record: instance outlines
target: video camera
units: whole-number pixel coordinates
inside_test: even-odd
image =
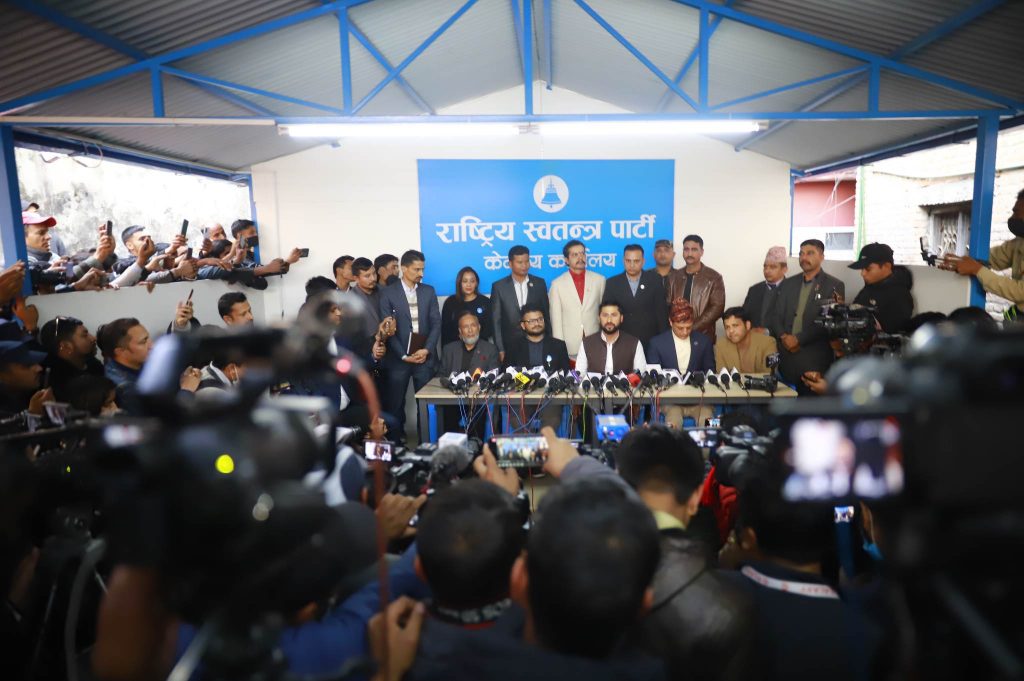
[[[822,327],[828,335],[833,348],[839,356],[868,354],[885,355],[902,353],[903,337],[895,334],[887,334],[878,330],[874,314],[878,308],[857,304],[831,303],[821,307],[819,317],[814,320],[815,324]]]

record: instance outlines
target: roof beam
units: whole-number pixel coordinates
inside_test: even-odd
[[[349,23],[349,29],[352,34],[385,70],[390,71],[395,68],[391,63],[368,38],[350,18]],[[399,75],[395,77],[395,81],[411,100],[425,112],[432,114],[437,113],[408,82],[405,78]]]
[[[696,111],[701,111],[701,107],[662,71],[620,33],[583,0],[575,0],[576,4],[585,12],[607,32],[656,76],[674,93],[692,107]]]
[[[151,55],[115,37],[40,3],[29,0],[6,0],[9,4],[27,13],[32,14],[108,48],[136,60],[149,59]],[[216,97],[260,115],[277,115],[269,110],[234,94],[212,86],[193,83],[193,86]]]
[[[381,91],[418,57],[477,2],[477,0],[467,0],[463,5],[429,36],[408,56],[396,67],[389,70],[385,78],[380,82],[357,104],[353,108],[351,113],[356,114],[361,110]]]
[[[983,0],[930,29],[890,53],[888,59],[899,61],[908,57],[950,34],[987,13],[1005,4],[1005,0]],[[859,74],[848,79],[799,107],[799,111],[809,111],[815,109],[844,94],[868,79],[869,83],[869,108],[877,109],[880,84],[880,66],[872,68],[868,73]],[[781,122],[740,142],[735,148],[739,151],[762,140],[787,126],[789,122]]]
[[[525,52],[523,46],[523,37],[521,9],[521,4],[520,0],[509,0],[510,8],[512,13],[514,33],[516,38],[519,60],[519,64],[523,81],[526,82],[525,58]]]
[[[532,0],[522,0],[523,8],[522,22],[523,36],[524,60],[524,115],[533,115],[534,111],[533,104],[533,82],[534,78],[533,59],[533,33]]]
[[[364,4],[372,0],[336,0],[327,4],[261,23],[189,46],[154,56],[67,83],[0,103],[0,114],[106,83],[123,77],[150,70],[153,66],[160,66],[263,35],[324,16],[343,8]]]
[[[699,57],[700,43],[698,39],[698,44],[693,48],[680,68],[673,81],[678,87]],[[655,111],[659,112],[664,110],[672,99],[674,92],[668,88],[655,108]],[[714,16],[708,29],[707,37],[708,42],[724,19],[720,16]],[[722,5],[729,8],[734,4],[736,0],[728,0]]]
[[[351,66],[351,53],[349,41],[350,33],[350,22],[347,7],[336,11],[337,18],[339,25],[339,42],[341,63],[340,67],[342,79],[342,93],[343,109],[346,114],[351,113],[353,100],[352,91]]]
[[[551,90],[553,86],[553,48],[552,19],[552,0],[543,0],[543,22],[545,38],[545,51],[546,89]]]
[[[170,66],[162,66],[158,70],[177,77],[193,82],[202,83],[226,89],[235,90],[253,95],[269,98],[292,104],[339,115],[344,115],[346,111],[331,106],[293,97],[279,93],[260,89],[229,81],[181,70]]]
[[[1015,110],[1024,109],[1024,103],[994,92],[951,78],[909,65],[892,58],[881,56],[759,17],[719,5],[709,0],[672,0],[675,2],[699,9],[706,9],[710,12],[741,23],[848,57],[856,60],[860,60],[903,75],[922,80],[931,84],[987,101]],[[1006,0],[987,0],[986,4]]]

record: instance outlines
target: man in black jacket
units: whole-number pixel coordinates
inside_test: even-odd
[[[538,305],[546,318],[548,311],[548,294],[546,282],[541,278],[529,274],[530,266],[530,253],[527,247],[515,244],[508,252],[508,258],[511,271],[510,275],[493,283],[491,290],[491,300],[494,330],[494,341],[503,357],[507,352],[509,344],[523,335],[520,325],[521,311],[526,304]]]
[[[623,261],[625,271],[608,279],[605,288],[605,299],[618,301],[625,317],[621,327],[623,331],[640,339],[645,351],[649,350],[649,342],[651,338],[667,329],[667,310],[666,295],[662,278],[656,270],[644,271],[644,250],[640,244],[629,244],[624,249]]]
[[[709,548],[687,529],[699,506],[705,466],[700,450],[684,432],[655,423],[648,428],[633,430],[624,438],[616,452],[616,461],[621,475],[636,491],[653,514],[659,529],[662,555],[653,583],[654,597],[651,611],[634,629],[633,638],[639,646],[667,662],[670,679],[704,680],[745,678],[749,676],[749,604],[740,591],[717,576]]]
[[[40,330],[39,341],[48,354],[43,364],[44,369],[50,369],[49,382],[58,401],[69,402],[70,395],[66,394],[66,388],[73,379],[83,375],[104,376],[103,364],[96,357],[97,341],[81,320],[68,316],[58,316],[44,324]]]
[[[888,245],[880,243],[872,243],[864,246],[857,261],[850,264],[849,268],[859,270],[865,285],[855,298],[854,303],[875,308],[874,316],[884,333],[894,334],[904,332],[913,313],[914,302],[911,292],[913,281],[909,269],[894,267],[893,250]]]
[[[820,316],[821,308],[845,297],[845,284],[822,270],[824,255],[824,245],[820,240],[810,239],[801,243],[799,258],[801,274],[788,278],[779,286],[770,333],[780,341],[780,373],[785,381],[795,386],[800,395],[811,395],[815,394],[804,381],[805,373],[824,373],[834,361],[834,354],[824,327],[813,322]]]
[[[570,370],[568,353],[565,342],[547,334],[545,314],[540,305],[535,303],[528,303],[521,308],[520,313],[521,334],[508,343],[502,367],[528,368],[543,367],[548,373]],[[540,410],[540,424],[558,430],[562,420],[563,406],[556,404],[548,404]]]
[[[785,247],[775,246],[768,250],[763,265],[763,271],[764,281],[755,284],[749,288],[742,307],[746,310],[751,320],[752,328],[756,333],[769,326],[769,322],[774,312],[775,297],[778,287],[786,277],[788,266]]]

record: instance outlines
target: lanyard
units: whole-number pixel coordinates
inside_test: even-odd
[[[828,585],[813,583],[787,581],[766,576],[750,566],[745,566],[739,571],[747,578],[764,587],[797,595],[815,598],[839,599],[838,593]]]

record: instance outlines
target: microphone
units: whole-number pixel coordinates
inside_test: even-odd
[[[689,371],[686,377],[681,376],[679,370],[665,370],[664,373],[667,385],[672,385],[681,384],[685,385],[689,376]]]
[[[705,374],[699,372],[695,372],[690,374],[688,380],[689,384],[700,389],[702,393],[705,392],[705,381],[706,377]]]
[[[721,387],[719,383],[718,378],[712,370],[708,370],[705,376],[707,383],[717,387]]]
[[[591,386],[591,380],[588,378],[583,378],[579,385],[584,394],[589,393]]]
[[[478,368],[473,371],[470,381],[476,383],[483,373],[482,368]]]
[[[602,387],[606,389],[614,396],[618,396],[618,393],[616,389],[614,376],[607,376],[602,382]]]
[[[627,375],[626,378],[629,386],[633,389],[635,389],[643,383],[645,379],[635,372],[634,372]]]
[[[728,390],[731,382],[731,377],[729,373],[723,368],[718,378],[719,378],[720,383],[724,390]]]
[[[472,458],[467,450],[459,446],[447,445],[436,450],[430,459],[430,478],[435,487],[446,487],[466,470],[471,463]]]
[[[740,384],[742,380],[741,374],[737,368],[733,367],[731,374],[731,377],[734,384]]]
[[[440,379],[440,383],[441,387],[450,390],[454,391],[454,387],[449,377],[441,376]]]
[[[625,375],[619,374],[621,375],[613,379],[617,387],[625,394],[631,393],[631,382]]]

